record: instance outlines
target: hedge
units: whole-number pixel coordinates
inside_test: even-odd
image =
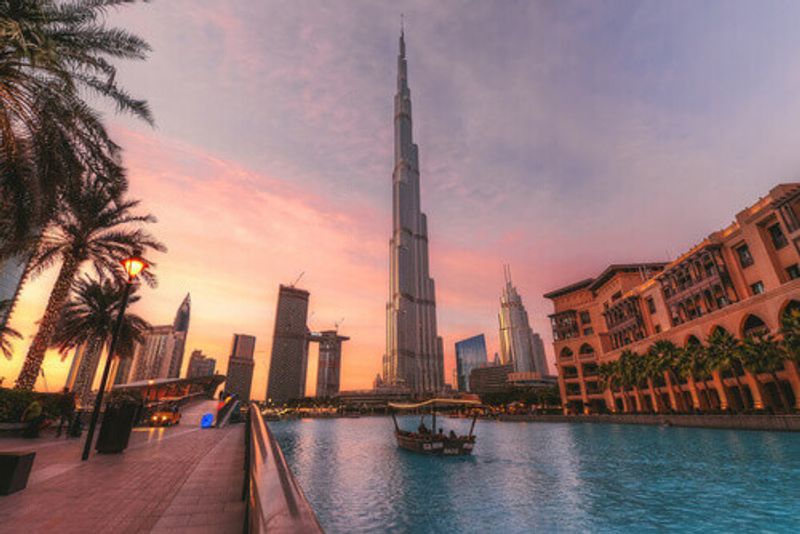
[[[58,405],[61,393],[45,393],[28,391],[6,388],[0,388],[0,422],[8,423],[19,422],[24,411],[29,404],[35,399],[41,403],[43,408],[43,412],[47,418],[55,418],[59,416],[59,409]]]

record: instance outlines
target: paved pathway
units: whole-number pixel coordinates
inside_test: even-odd
[[[81,440],[26,440],[0,437],[0,450],[37,450],[37,455],[27,490],[0,498],[0,532],[116,533],[149,533],[161,521],[178,521],[178,516],[189,516],[183,526],[195,526],[194,532],[240,532],[244,515],[241,503],[233,501],[240,495],[243,478],[243,424],[221,429],[199,429],[199,417],[215,407],[210,400],[187,407],[180,426],[169,429],[137,429],[132,436],[129,448],[120,455],[93,455],[88,462],[80,462]],[[204,509],[222,512],[224,520],[205,514],[198,515],[180,506],[203,503]]]

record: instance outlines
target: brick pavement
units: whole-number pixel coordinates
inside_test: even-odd
[[[19,443],[13,439],[0,439],[0,449],[39,448],[28,488],[22,492],[0,498],[0,533],[30,532],[87,533],[149,533],[167,510],[174,510],[190,496],[197,502],[203,499],[208,507],[213,499],[225,499],[221,509],[232,522],[235,511],[243,520],[243,509],[237,509],[231,500],[238,476],[238,491],[242,491],[243,427],[238,425],[222,429],[199,429],[187,416],[180,426],[172,429],[137,432],[132,436],[130,448],[120,455],[93,455],[88,462],[80,462],[81,440],[63,441],[53,446],[54,441]],[[211,524],[217,521],[205,516],[203,532],[226,532],[228,525]],[[210,405],[199,405],[194,411],[205,411]],[[201,519],[186,520],[193,523]],[[241,520],[236,527],[241,530]]]

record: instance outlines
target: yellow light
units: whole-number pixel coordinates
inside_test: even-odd
[[[149,266],[141,257],[134,256],[126,259],[121,262],[124,268],[130,279],[134,278],[138,275],[145,269]]]

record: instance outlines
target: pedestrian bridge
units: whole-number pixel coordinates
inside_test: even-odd
[[[55,438],[54,433],[45,431],[37,441],[5,436],[0,437],[0,451],[36,451],[36,456],[27,489],[0,499],[0,533],[9,532],[184,533],[296,532],[321,532],[313,513],[283,460],[282,454],[254,408],[252,422],[208,429],[199,428],[202,415],[216,410],[216,401],[202,400],[184,406],[181,424],[171,428],[135,428],[125,453],[112,455],[93,454],[87,462],[80,461],[83,439]]]

